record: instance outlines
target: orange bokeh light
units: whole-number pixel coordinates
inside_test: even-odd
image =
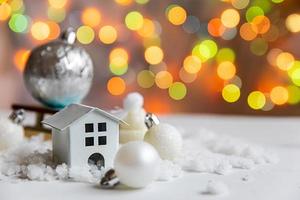
[[[256,38],[257,36],[258,31],[256,27],[256,26],[252,25],[254,24],[248,23],[244,23],[240,28],[240,35],[244,40],[249,41],[250,41]]]
[[[50,29],[50,33],[48,37],[49,40],[52,40],[57,39],[60,34],[60,28],[58,24],[52,21],[48,21],[47,23]]]
[[[256,28],[258,33],[263,34],[267,32],[270,28],[270,20],[265,16],[257,16],[253,19],[252,24],[257,27]]]
[[[111,94],[117,96],[115,95],[119,95],[123,94],[126,89],[126,84],[124,80],[122,78],[118,77],[113,77],[108,81],[107,85],[107,89],[109,92]]]
[[[14,63],[17,69],[22,72],[22,70],[23,72],[27,61],[30,54],[30,51],[26,49],[21,49],[17,51],[14,56]]]
[[[218,18],[214,18],[210,20],[208,24],[208,31],[211,35],[215,37],[219,37],[224,33],[226,28],[223,25],[220,19]]]
[[[84,24],[91,27],[95,27],[99,25],[101,21],[101,14],[98,9],[91,7],[84,9],[83,14],[82,12],[81,20],[83,23]]]

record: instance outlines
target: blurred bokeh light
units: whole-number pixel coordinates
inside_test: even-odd
[[[94,82],[90,93],[84,103],[109,109],[121,105],[122,99],[128,92],[139,91],[145,96],[145,106],[149,111],[161,113],[178,112],[200,112],[238,114],[255,114],[296,115],[300,114],[300,53],[299,49],[300,35],[300,3],[296,0],[192,0],[188,1],[130,0],[116,0],[112,1],[98,0],[85,1],[81,0],[50,0],[46,1],[22,0],[1,0],[0,5],[0,87],[4,96],[0,102],[0,107],[7,108],[13,103],[37,104],[25,89],[22,79],[22,73],[31,50],[41,44],[58,39],[63,30],[73,27],[76,32],[77,44],[87,50],[91,55],[95,68]]]

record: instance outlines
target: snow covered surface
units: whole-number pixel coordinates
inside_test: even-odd
[[[275,200],[284,199],[295,200],[300,198],[300,172],[300,128],[298,124],[299,118],[260,118],[213,116],[190,116],[170,116],[162,118],[163,121],[182,126],[181,130],[185,129],[184,136],[185,151],[175,164],[164,160],[161,166],[161,172],[159,176],[159,181],[142,190],[132,190],[121,188],[114,190],[103,190],[94,184],[58,181],[52,182],[20,181],[16,184],[11,181],[0,181],[0,198],[6,200],[22,198],[22,200],[31,199],[57,199],[63,195],[64,199],[79,199],[85,197],[91,199],[97,199],[101,198],[108,199],[164,199],[168,198],[179,199],[243,199],[270,199]],[[53,174],[56,180],[63,180],[68,175],[75,181],[83,181],[81,177],[86,177],[86,174],[78,173],[76,169],[68,170],[63,166],[50,169],[45,167],[42,172],[36,168],[36,163],[21,170],[26,171],[27,178],[32,179],[36,177],[41,177],[41,173],[48,170]],[[211,195],[203,194],[203,191],[207,190],[209,181],[222,181],[226,188],[230,188],[230,193],[226,195]],[[275,163],[279,160],[271,153],[263,151],[262,147],[276,153],[280,159],[279,164],[266,164],[270,162]],[[222,186],[218,188],[213,185],[210,189],[222,190]],[[241,142],[232,138],[240,138],[245,142]],[[256,144],[261,147],[252,146],[247,143]],[[47,151],[39,153],[47,155]],[[185,171],[180,170],[182,165]],[[37,159],[37,163],[41,160]]]

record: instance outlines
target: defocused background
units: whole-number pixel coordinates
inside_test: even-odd
[[[61,32],[69,27],[74,27],[77,35],[77,44],[85,48],[91,54],[95,67],[95,76],[92,88],[84,103],[109,109],[115,106],[121,106],[122,100],[127,93],[139,90],[145,97],[145,106],[148,110],[159,113],[182,112],[242,114],[300,115],[300,59],[300,15],[300,0],[179,0],[175,1],[165,0],[58,0],[0,0],[0,108],[9,108],[12,103],[34,104],[39,105],[26,90],[23,81],[22,72],[31,49],[41,44],[58,38]]]

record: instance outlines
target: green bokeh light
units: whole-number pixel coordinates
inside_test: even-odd
[[[235,52],[230,48],[223,48],[219,50],[217,55],[216,58],[217,62],[220,63],[225,61],[229,61],[233,63],[235,62]]]
[[[133,30],[138,30],[142,28],[143,26],[143,18],[142,14],[136,11],[131,11],[133,12],[129,12],[126,16],[125,19],[125,23],[128,29]]]
[[[169,94],[171,98],[175,100],[179,100],[183,99],[186,95],[187,93],[187,89],[185,85],[183,83],[179,82],[174,82],[169,88]]]
[[[293,105],[299,103],[300,101],[300,88],[296,87],[298,86],[291,85],[287,87],[287,89],[289,94],[288,103]]]
[[[195,45],[192,51],[192,55],[196,56],[200,58],[202,62],[204,62],[211,58],[212,58],[216,55],[218,51],[218,47],[216,43],[212,40],[208,39],[203,41],[199,44]]]
[[[256,6],[261,8],[262,10],[263,8],[264,13],[269,13],[267,12],[271,11],[272,7],[272,5],[269,0],[256,0],[252,1],[252,6]]]
[[[122,64],[124,65],[119,65],[114,63],[110,63],[109,67],[111,72],[116,75],[120,75],[118,76],[125,74],[127,72],[128,68],[128,64],[126,63]]]
[[[264,14],[264,13],[263,9],[257,6],[253,6],[249,8],[248,8],[246,12],[246,18],[248,22],[252,22],[253,19],[257,16],[263,16]]]
[[[15,32],[20,33],[22,33],[26,31],[28,26],[28,18],[25,16],[21,14],[14,14],[10,19],[8,24],[9,24],[10,29]]]
[[[253,40],[250,45],[250,49],[252,53],[258,56],[262,56],[263,55],[267,52],[268,48],[268,44],[265,39],[261,38],[256,38],[258,39]]]

